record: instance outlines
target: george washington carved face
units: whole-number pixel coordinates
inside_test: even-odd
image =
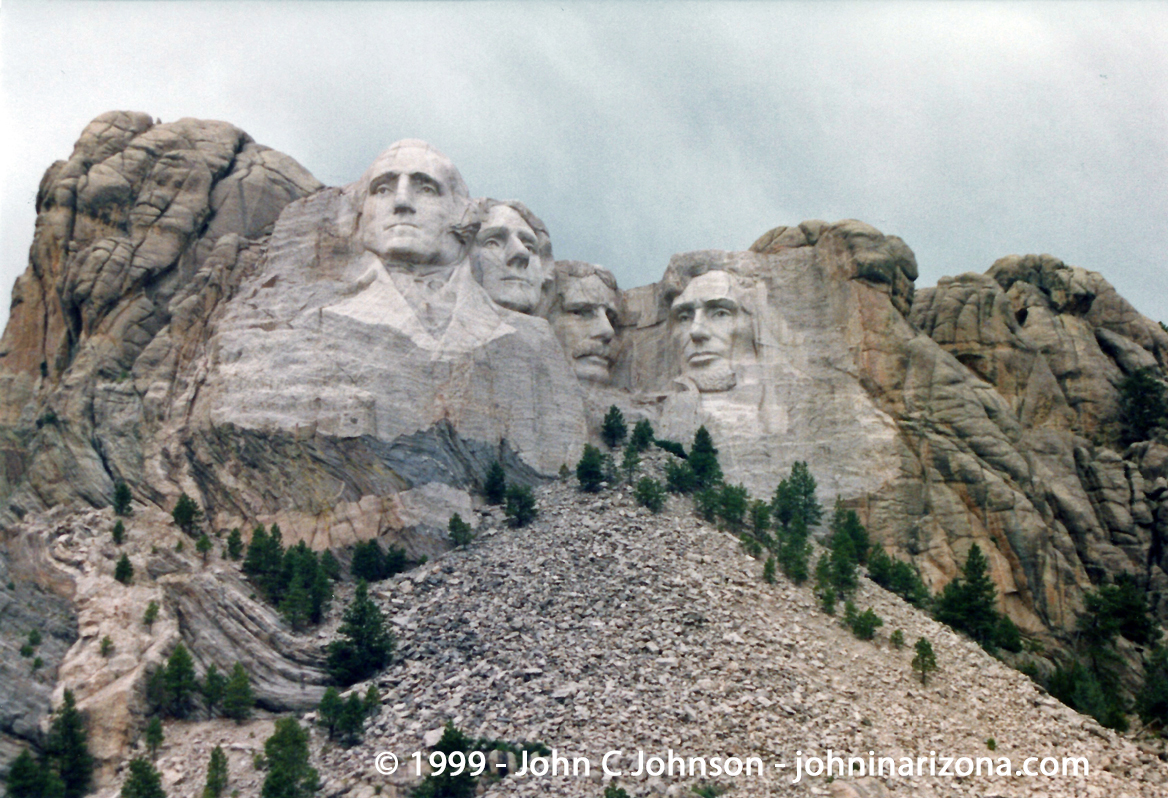
[[[693,279],[671,305],[670,318],[672,333],[680,349],[683,376],[690,378],[701,392],[728,391],[737,384],[737,366],[754,358],[754,340],[753,323],[742,302],[742,292],[730,274],[724,271],[710,271]]]
[[[366,186],[358,229],[359,240],[365,248],[379,256],[383,262],[420,266],[445,266],[460,260],[465,244],[455,232],[468,202],[468,191],[452,162],[425,142],[406,140],[393,145],[374,162],[362,179]]]

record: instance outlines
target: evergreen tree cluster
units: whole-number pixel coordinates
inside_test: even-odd
[[[1074,658],[1056,668],[1048,680],[1047,689],[1056,698],[1080,712],[1091,715],[1102,725],[1122,731],[1128,728],[1127,713],[1134,708],[1146,723],[1163,726],[1168,722],[1168,651],[1158,644],[1162,632],[1152,618],[1145,594],[1130,574],[1120,574],[1113,584],[1105,584],[1085,597],[1085,612],[1076,621],[1077,638]],[[1119,637],[1151,650],[1144,663],[1144,683],[1135,696],[1135,706],[1128,706],[1120,680],[1123,664],[1115,646]]]
[[[907,562],[891,557],[880,544],[875,544],[869,549],[868,562],[868,575],[878,585],[900,596],[918,608],[926,608],[930,600],[930,594],[917,569]]]
[[[333,592],[332,581],[339,577],[339,567],[329,551],[319,557],[302,541],[285,551],[279,526],[273,523],[269,532],[261,524],[254,531],[243,561],[243,570],[267,601],[278,608],[294,630],[299,630],[310,624],[319,624],[331,603]]]
[[[538,515],[537,505],[532,489],[528,486],[512,484],[507,487],[505,495],[504,513],[510,525],[517,528],[529,525]]]
[[[375,714],[380,704],[380,697],[376,687],[371,685],[363,698],[355,692],[351,693],[347,699],[343,699],[335,687],[328,687],[317,709],[318,719],[316,723],[326,729],[329,739],[337,741],[347,747],[357,744],[362,737],[365,720]]]
[[[172,518],[175,524],[185,533],[192,536],[201,524],[203,519],[203,511],[195,501],[184,492],[177,501],[172,511]]]
[[[962,576],[951,581],[936,598],[934,605],[934,615],[937,620],[965,633],[992,654],[999,648],[1013,652],[1021,651],[1022,643],[1019,630],[1009,618],[996,610],[996,589],[988,573],[988,563],[978,544],[972,544],[962,571]]]
[[[25,749],[11,764],[7,779],[7,795],[11,798],[79,798],[89,791],[95,762],[89,751],[84,720],[76,706],[73,692],[66,689],[62,704],[53,717],[46,744],[44,756],[38,759]]]
[[[197,702],[201,701],[210,720],[217,712],[240,723],[250,716],[255,703],[248,674],[241,663],[236,662],[229,676],[223,676],[213,664],[206,671],[202,680],[197,677],[193,659],[184,645],[180,641],[165,664],[149,674],[147,681],[146,693],[148,708],[159,716],[182,719],[191,716]]]
[[[362,579],[368,582],[380,581],[407,570],[408,564],[405,549],[399,546],[392,545],[384,552],[376,539],[355,544],[350,569],[351,576],[355,579]]]

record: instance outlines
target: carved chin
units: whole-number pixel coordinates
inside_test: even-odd
[[[713,393],[729,391],[737,385],[737,375],[724,361],[719,368],[714,368],[702,370],[695,370],[688,375],[693,381],[700,393]]]

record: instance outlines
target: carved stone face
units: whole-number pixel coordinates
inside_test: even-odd
[[[514,208],[500,204],[492,207],[476,238],[474,255],[477,269],[481,276],[482,285],[490,297],[501,306],[523,313],[532,313],[539,302],[544,275],[542,262],[538,254],[538,244],[535,232]]]
[[[569,280],[562,294],[559,312],[552,317],[553,327],[562,345],[572,360],[577,377],[584,381],[608,383],[615,354],[615,327],[617,320],[617,294],[596,275]]]
[[[438,152],[424,145],[411,145],[392,148],[378,158],[368,172],[368,192],[364,200],[358,233],[362,245],[388,263],[423,265],[450,265],[460,257],[463,245],[452,233],[453,226],[460,221],[463,204],[455,188],[462,183],[453,164]]]
[[[672,304],[670,314],[673,334],[680,345],[683,374],[694,381],[700,392],[715,392],[729,390],[737,384],[736,365],[753,358],[754,343],[753,326],[749,315],[744,310],[730,276],[725,271],[711,271],[693,279]]]

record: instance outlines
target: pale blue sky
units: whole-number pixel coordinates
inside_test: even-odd
[[[109,109],[140,110],[169,121],[185,116],[226,120],[296,159],[328,185],[354,181],[380,150],[400,137],[426,138],[456,161],[474,195],[522,199],[549,224],[557,257],[602,263],[627,287],[658,280],[672,253],[701,248],[743,249],[769,228],[810,218],[858,218],[905,239],[918,255],[922,287],[945,275],[985,270],[1002,255],[1043,251],[1103,274],[1145,314],[1168,322],[1168,3],[663,3],[53,2],[3,0],[0,10],[3,181],[0,202],[0,323],[6,320],[11,284],[26,266],[38,180],[51,161],[65,157],[88,120]]]

